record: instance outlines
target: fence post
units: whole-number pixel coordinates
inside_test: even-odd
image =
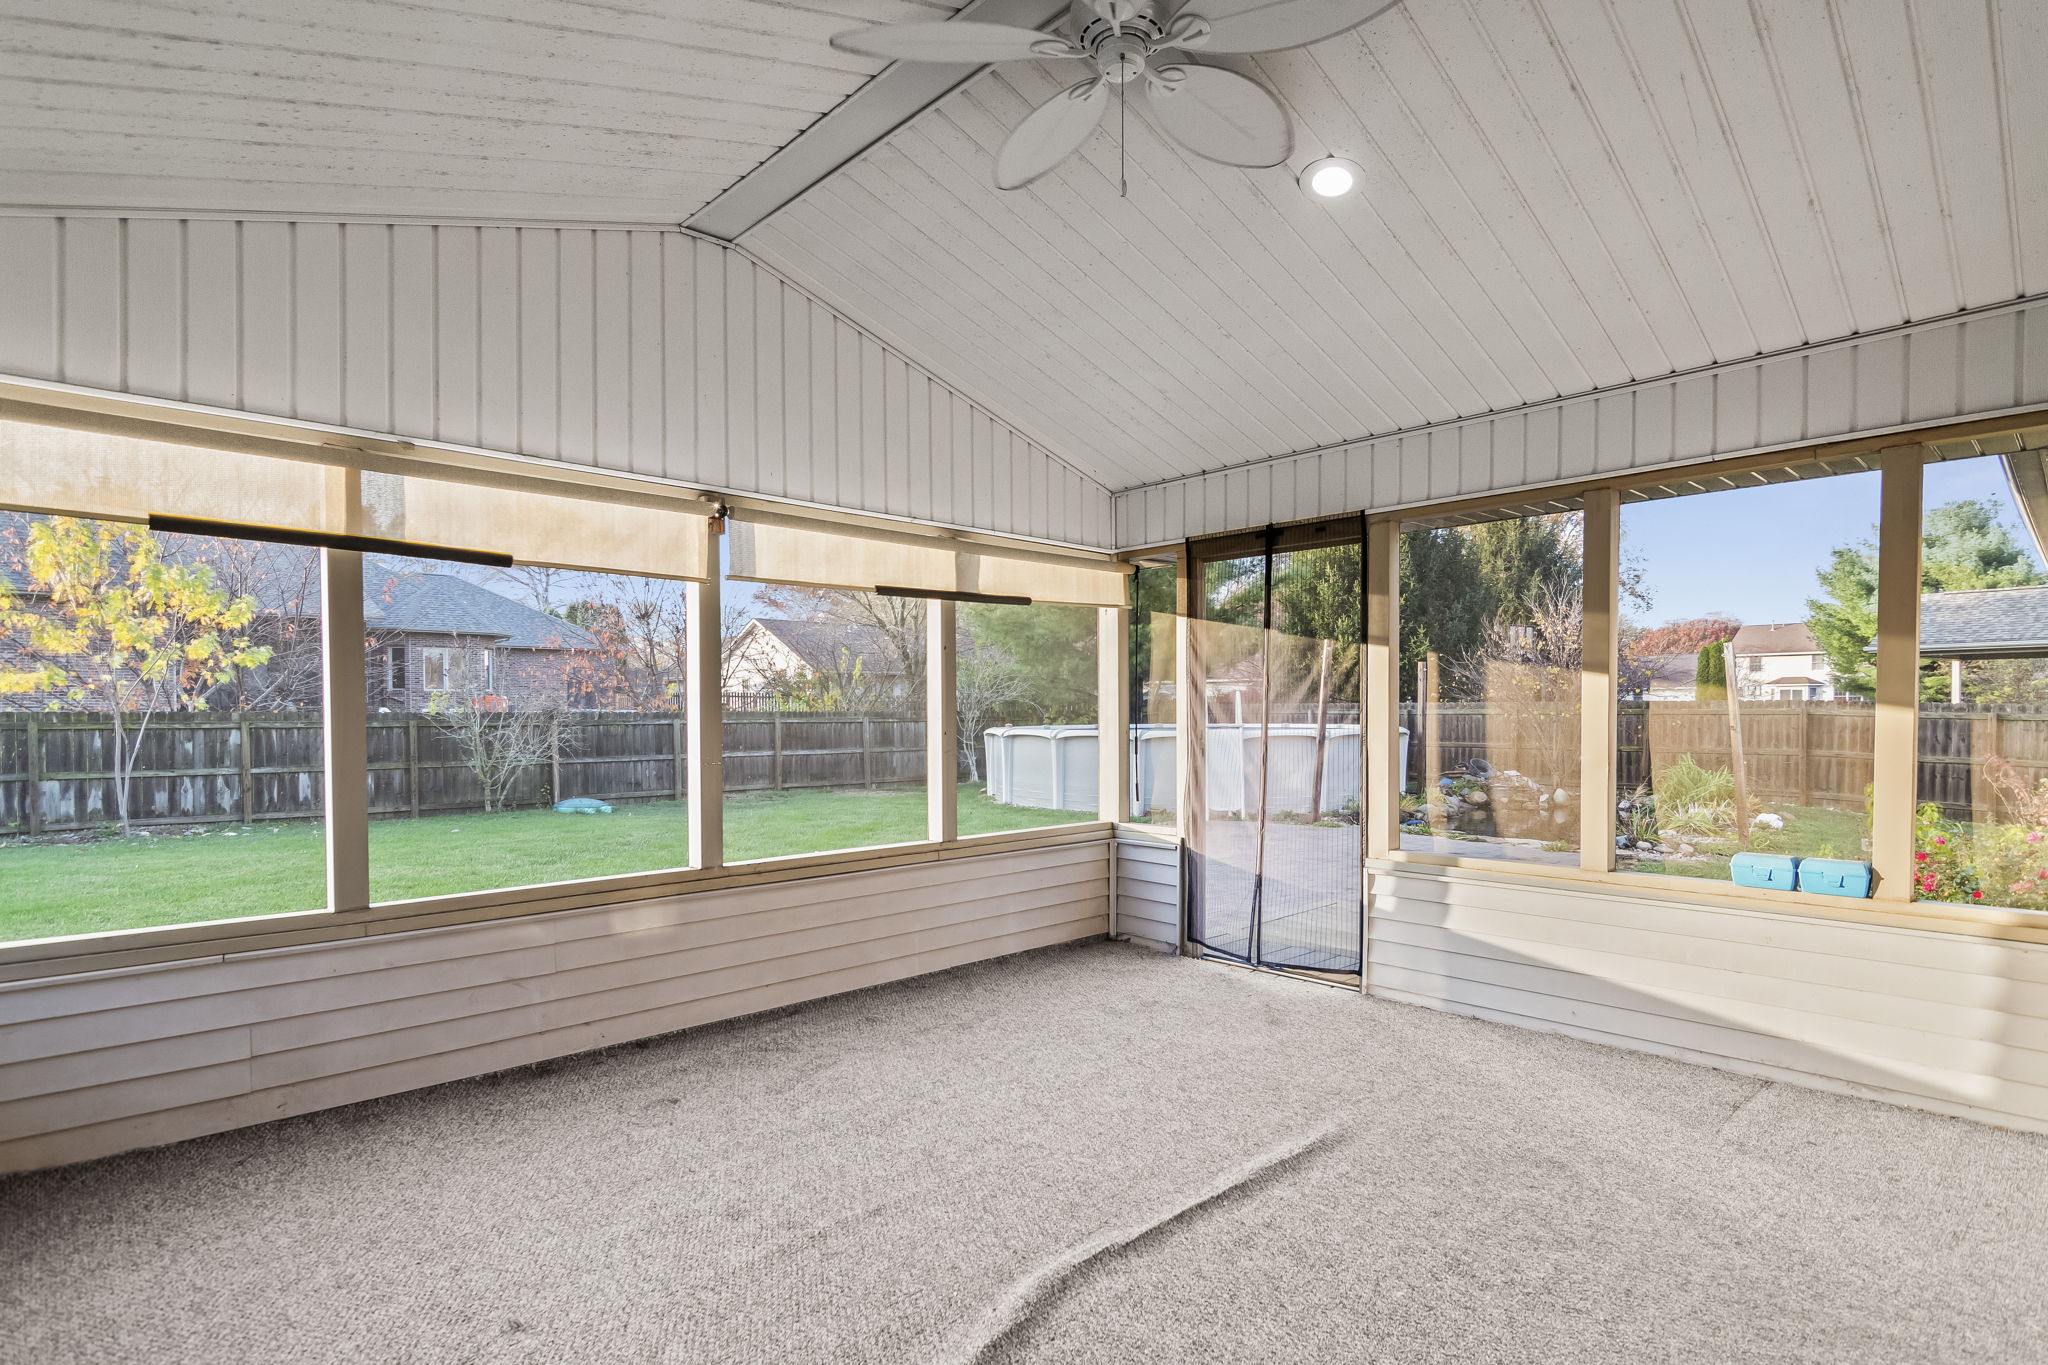
[[[37,835],[43,831],[42,792],[43,755],[41,749],[40,727],[36,717],[31,713],[26,720],[26,778],[25,802],[28,834]]]
[[[779,709],[770,713],[772,718],[771,731],[772,756],[771,765],[771,789],[779,791],[785,789],[784,745],[784,728],[783,715]]]
[[[1796,703],[1800,719],[1798,727],[1799,735],[1797,750],[1798,778],[1798,803],[1802,808],[1812,806],[1812,701],[1808,699]]]
[[[252,728],[246,712],[238,714],[240,803],[242,824],[253,823]]]
[[[421,810],[420,791],[420,766],[419,717],[410,714],[407,718],[406,736],[407,791],[410,816],[418,819]]]
[[[679,709],[672,724],[673,732],[673,759],[674,763],[673,794],[675,800],[683,800],[686,794],[686,723],[683,711]]]
[[[1989,778],[1989,759],[1998,756],[2002,741],[2000,712],[1994,709],[1972,717],[1969,726],[1972,760],[1970,767],[1972,802],[1972,823],[1985,825],[1997,819],[1996,796]]]
[[[861,774],[863,785],[871,790],[875,785],[872,768],[873,748],[873,723],[871,717],[864,714],[861,718]]]

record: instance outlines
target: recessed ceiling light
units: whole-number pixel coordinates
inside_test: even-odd
[[[1354,162],[1344,158],[1330,157],[1313,162],[1302,170],[1299,180],[1302,190],[1312,198],[1323,199],[1341,198],[1356,191],[1362,179],[1362,169]]]

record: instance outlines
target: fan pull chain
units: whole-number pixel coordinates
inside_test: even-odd
[[[1119,119],[1119,156],[1120,198],[1128,198],[1127,164],[1126,116],[1128,81],[1118,85]]]

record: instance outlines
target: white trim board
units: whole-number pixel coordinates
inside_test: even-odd
[[[1857,337],[1230,468],[1119,492],[1115,497],[1118,548],[1132,549],[1262,525],[1531,489],[1566,481],[1796,447],[1818,441],[1909,430],[2048,405],[2048,298],[2035,297]]]

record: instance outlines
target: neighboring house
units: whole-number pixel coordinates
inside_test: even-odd
[[[371,557],[365,564],[365,625],[369,640],[370,703],[373,708],[397,712],[429,710],[442,696],[504,698],[510,706],[574,706],[583,704],[587,679],[579,678],[576,659],[597,649],[597,639],[584,629],[452,575],[408,570],[403,565]]]
[[[755,697],[772,695],[814,680],[844,686],[858,674],[864,692],[893,699],[907,697],[909,688],[901,662],[885,631],[873,625],[828,621],[753,618],[735,639],[724,665],[724,689],[729,693]]]
[[[2048,585],[1927,593],[1921,597],[1920,653],[1923,660],[1947,660],[1951,702],[1964,701],[1964,660],[2048,658]]]
[[[425,711],[441,695],[503,698],[507,705],[589,706],[590,678],[575,663],[600,647],[591,632],[450,574],[416,571],[403,562],[371,555],[364,563],[368,703],[374,711]],[[192,551],[211,564],[224,591],[254,598],[258,613],[244,633],[272,650],[271,660],[208,692],[210,709],[316,710],[320,705],[317,551],[257,542],[222,542],[213,549]],[[46,599],[33,589],[7,549],[23,542],[29,518],[21,513],[0,513],[0,581],[28,610],[47,611]],[[74,708],[65,696],[37,694],[0,699],[5,709]],[[0,667],[23,664],[18,643],[0,632]]]
[[[1752,700],[1833,700],[1836,695],[1832,672],[1825,657],[1804,622],[1742,625],[1733,640],[1737,671],[1731,681],[1737,685],[1740,698]]]

